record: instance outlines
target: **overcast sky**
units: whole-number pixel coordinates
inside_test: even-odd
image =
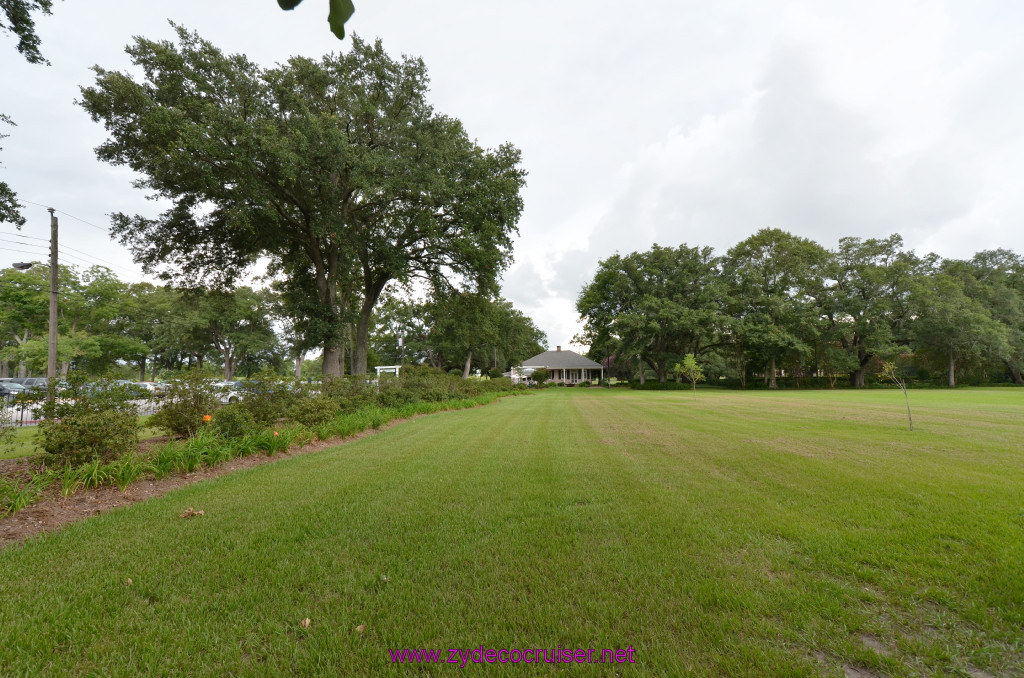
[[[910,1],[808,2],[648,0],[631,3],[592,0],[493,2],[484,0],[356,0],[357,11],[347,26],[365,38],[380,37],[389,53],[422,56],[432,76],[432,102],[439,111],[459,118],[484,147],[510,141],[522,150],[529,175],[514,264],[505,277],[504,294],[537,322],[552,344],[569,345],[579,328],[574,299],[603,257],[658,245],[710,245],[720,252],[762,227],[778,227],[833,247],[840,236],[876,237],[898,231],[915,250],[962,258],[982,249],[1005,247],[1024,253],[1024,87],[1024,3]],[[293,12],[282,12],[273,0],[187,0],[163,1],[63,0],[36,23],[50,66],[30,65],[15,51],[11,35],[0,36],[0,109],[19,124],[2,143],[0,175],[26,200],[48,205],[104,228],[112,211],[153,215],[160,210],[131,185],[131,172],[99,163],[92,152],[105,135],[74,102],[80,86],[92,83],[91,65],[127,69],[124,47],[134,35],[171,39],[170,19],[196,31],[226,51],[243,53],[269,66],[294,54],[317,56],[349,47],[335,39],[326,25],[327,0],[307,0]],[[61,214],[62,239],[85,261],[105,260],[126,280],[143,279],[127,252],[94,227]],[[29,203],[23,236],[48,237],[48,213]],[[9,249],[37,250],[0,241],[0,265],[32,257]]]

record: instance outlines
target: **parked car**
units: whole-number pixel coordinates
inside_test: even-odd
[[[11,381],[7,381],[3,382],[0,382],[0,397],[11,397],[16,396],[22,393],[26,390],[24,386],[19,383]]]
[[[165,394],[166,390],[166,384],[162,382],[141,381],[133,383],[140,388],[144,389],[151,395],[160,396]]]
[[[219,393],[221,404],[229,404],[238,402],[242,397],[240,386],[242,382],[232,381],[220,381],[212,383],[212,387]]]

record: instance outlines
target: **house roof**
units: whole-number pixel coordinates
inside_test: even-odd
[[[602,367],[599,363],[593,361],[573,351],[559,349],[546,351],[523,361],[523,367],[542,367],[552,369],[598,369]]]

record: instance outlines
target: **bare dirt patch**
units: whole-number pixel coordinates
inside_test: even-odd
[[[50,486],[40,500],[14,514],[0,519],[0,548],[43,532],[56,531],[66,524],[165,494],[182,486],[285,459],[338,446],[375,434],[399,424],[427,415],[420,414],[404,419],[394,420],[376,429],[369,430],[343,438],[335,438],[316,442],[271,456],[260,454],[230,460],[211,468],[202,468],[190,473],[173,474],[160,479],[142,479],[128,486],[124,492],[115,487],[105,486],[93,489],[80,489],[69,497],[62,497],[56,483]],[[0,459],[0,476],[27,480],[32,470],[39,470],[41,465],[37,458]],[[169,438],[151,438],[140,443],[140,452],[148,452]]]
[[[887,646],[877,637],[869,634],[862,634],[859,638],[862,644],[866,647],[881,655],[886,656],[891,655],[891,649]]]

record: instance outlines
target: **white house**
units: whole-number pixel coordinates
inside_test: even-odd
[[[573,351],[563,350],[560,345],[553,351],[546,351],[522,362],[522,369],[524,373],[530,373],[534,370],[545,367],[550,373],[550,381],[568,384],[586,383],[596,379],[603,379],[603,366]]]

